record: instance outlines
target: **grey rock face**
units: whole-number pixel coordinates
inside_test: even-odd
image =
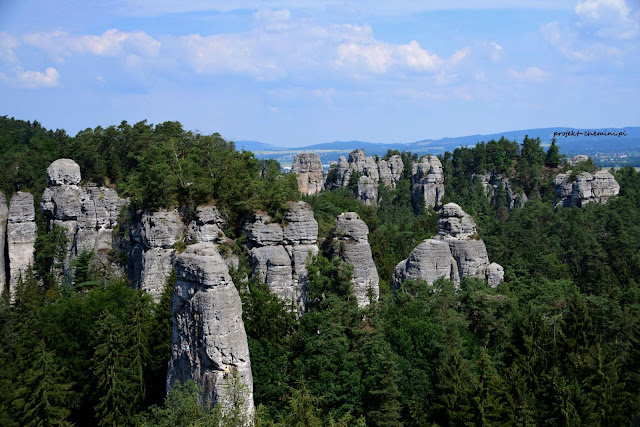
[[[249,257],[255,274],[282,300],[293,305],[299,313],[303,313],[306,300],[307,286],[307,275],[306,262],[310,253],[315,256],[318,252],[317,242],[318,225],[308,204],[304,202],[289,202],[286,216],[284,229],[278,224],[270,223],[270,217],[265,213],[256,213],[254,221],[244,226],[244,232],[248,238]]]
[[[171,355],[167,377],[167,391],[176,383],[183,383],[191,379],[203,388],[203,401],[223,405],[223,410],[230,402],[229,389],[233,375],[237,374],[244,392],[245,403],[243,412],[252,418],[254,413],[253,394],[253,383],[247,338],[242,318],[242,304],[238,293],[228,272],[228,268],[215,244],[207,242],[191,245],[175,259],[175,269],[177,281],[172,298],[171,309],[173,320],[171,343]]]
[[[70,159],[58,159],[49,166],[46,173],[47,186],[50,187],[61,185],[78,185],[81,181],[80,167],[76,162]]]
[[[372,181],[369,177],[363,175],[359,178],[358,183],[356,194],[357,198],[362,201],[366,205],[371,205],[376,206],[378,198],[378,185]]]
[[[369,231],[367,226],[355,212],[346,212],[337,217],[336,222],[336,228],[333,246],[333,253],[339,255],[344,262],[353,266],[352,281],[354,293],[356,295],[359,307],[363,307],[369,305],[369,293],[372,292],[375,300],[379,298],[379,279],[377,270],[373,260],[370,246],[368,242],[368,235]]]
[[[48,221],[48,229],[55,225],[64,227],[67,231],[67,237],[70,243],[63,273],[68,274],[69,262],[85,250],[93,251],[97,259],[104,265],[108,265],[108,254],[114,246],[113,235],[113,229],[118,223],[118,218],[122,207],[128,205],[128,200],[120,198],[114,189],[89,185],[82,187],[76,184],[81,182],[80,167],[71,159],[60,159],[53,162],[47,170],[47,180],[48,186],[43,193],[40,206]]]
[[[457,284],[462,277],[474,277],[486,279],[491,286],[497,286],[502,282],[504,275],[503,268],[498,264],[489,262],[485,244],[477,234],[476,225],[472,218],[456,204],[450,203],[442,207],[438,224],[438,235],[431,239],[426,240],[413,250],[408,259],[401,262],[395,268],[392,281],[392,287],[398,288],[404,280],[421,278],[431,284],[438,278],[443,276]]]
[[[435,156],[425,156],[418,163],[414,163],[412,167],[412,175],[411,179],[412,185],[412,203],[415,211],[418,212],[424,207],[438,209],[441,205],[441,200],[444,194],[444,174],[440,160]]]
[[[2,293],[7,285],[6,280],[6,276],[5,255],[4,253],[5,249],[7,225],[8,214],[8,210],[4,193],[0,192],[0,254],[1,252],[0,261],[0,294]]]
[[[586,155],[577,155],[568,160],[567,163],[571,166],[576,166],[577,164],[587,162],[590,158]]]
[[[588,203],[606,203],[610,197],[619,194],[620,186],[612,175],[607,171],[599,171],[594,174],[583,172],[579,174],[574,182],[569,181],[572,171],[567,171],[556,176],[553,182],[556,206],[570,207],[575,206],[581,207]]]
[[[225,243],[227,239],[223,231],[226,225],[226,222],[215,205],[211,205],[197,207],[195,217],[188,227],[187,234],[187,240],[194,243],[203,242]]]
[[[458,270],[456,262],[452,255],[448,243],[433,239],[426,239],[412,251],[408,258],[400,262],[394,270],[391,287],[397,290],[405,280],[414,279],[412,280],[421,279],[432,285],[440,276],[459,283]]]
[[[297,174],[298,186],[300,193],[307,195],[313,195],[319,193],[324,187],[324,180],[321,161],[319,155],[316,153],[303,153],[295,155],[292,165],[291,173]]]
[[[33,196],[29,193],[23,192],[17,192],[12,196],[8,210],[7,229],[7,241],[9,264],[9,296],[12,301],[15,294],[15,288],[20,278],[23,277],[29,266],[33,264],[34,260],[34,245],[37,235],[37,227],[35,223],[35,212]]]
[[[327,189],[333,189],[347,186],[353,173],[358,173],[362,176],[358,179],[357,197],[366,204],[377,204],[377,196],[378,198],[377,185],[380,183],[394,187],[400,179],[403,171],[403,165],[401,157],[398,155],[391,156],[387,161],[382,160],[377,163],[374,157],[366,157],[365,150],[355,150],[349,154],[349,161],[342,155],[336,165],[335,173],[331,175],[333,179],[325,185]],[[363,180],[362,177],[368,178]]]
[[[390,187],[395,188],[396,184],[401,178],[404,168],[401,156],[397,155],[393,155],[387,161],[381,160],[378,164],[378,169],[381,182]]]
[[[493,172],[488,172],[484,174],[474,174],[473,177],[474,182],[479,180],[482,184],[486,195],[491,199],[493,203],[496,203],[499,195],[500,185],[504,190],[506,195],[506,199],[505,201],[508,209],[510,210],[516,207],[522,207],[528,200],[527,196],[522,192],[517,192],[509,179]]]

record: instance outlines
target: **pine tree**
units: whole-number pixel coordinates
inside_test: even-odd
[[[115,317],[105,310],[100,317],[97,323],[97,330],[94,342],[94,352],[92,360],[94,375],[96,379],[96,395],[98,402],[95,408],[99,426],[117,426],[125,424],[131,412],[132,405],[130,392],[132,385],[126,367],[123,344],[123,329]]]
[[[559,148],[556,144],[556,138],[553,138],[550,146],[547,151],[545,161],[545,165],[549,167],[555,168],[560,164],[561,160],[560,154],[559,152]]]
[[[55,360],[54,353],[47,351],[45,343],[41,341],[35,353],[31,366],[20,376],[21,385],[17,392],[18,397],[13,404],[18,407],[22,420],[22,426],[68,426],[72,425],[67,419],[71,412],[68,406],[72,393],[71,389],[73,384],[65,381],[64,370],[59,367]]]

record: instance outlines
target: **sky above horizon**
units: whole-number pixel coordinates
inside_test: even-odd
[[[487,0],[438,2],[410,0],[384,1],[239,0],[234,2],[195,0],[108,0],[103,2],[27,0],[0,0],[0,115],[38,121],[48,128],[62,128],[72,135],[82,129],[148,120],[152,124],[176,119],[187,129],[219,134],[230,140],[254,140],[282,146],[300,146],[337,140],[357,140],[394,143],[532,128],[562,126],[588,129],[640,125],[640,0],[525,0],[517,1]]]

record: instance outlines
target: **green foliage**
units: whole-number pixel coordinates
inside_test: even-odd
[[[560,155],[559,148],[556,143],[556,139],[553,138],[550,146],[547,151],[545,159],[545,165],[553,168],[557,167],[563,161]]]
[[[69,243],[66,233],[68,231],[63,227],[54,225],[52,229],[49,233],[38,233],[34,246],[35,252],[35,273],[43,282],[46,288],[51,288],[57,283],[56,277],[62,270],[63,266],[63,262],[66,256]]]

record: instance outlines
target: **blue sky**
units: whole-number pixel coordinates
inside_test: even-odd
[[[566,126],[581,128],[640,126],[640,0],[520,1],[485,0],[436,2],[427,0],[367,1],[272,0],[204,1],[132,0],[84,1],[0,0],[0,115],[39,121],[49,128],[64,128],[71,134],[89,127],[117,125],[124,119],[132,123],[145,119],[152,123],[178,119],[188,129],[221,133],[226,139],[259,141],[288,146],[357,139],[376,142],[399,142],[539,127]]]

